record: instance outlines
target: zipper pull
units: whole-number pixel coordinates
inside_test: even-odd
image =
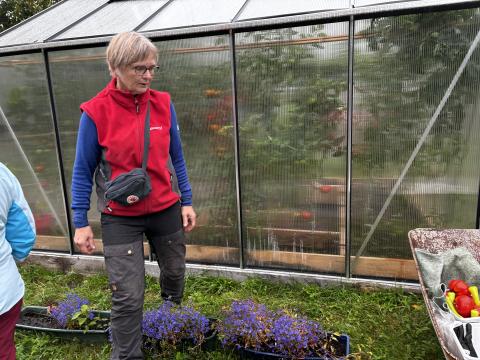
[[[138,114],[140,109],[139,108],[139,103],[136,97],[134,99],[136,107],[136,113]]]

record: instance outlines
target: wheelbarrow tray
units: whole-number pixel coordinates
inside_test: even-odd
[[[422,294],[431,320],[443,352],[447,360],[463,360],[454,354],[455,350],[448,347],[446,339],[452,336],[439,325],[440,318],[438,311],[432,304],[428,290],[424,283],[417,258],[415,250],[420,249],[434,254],[438,254],[459,247],[463,247],[469,250],[476,260],[480,262],[480,230],[470,229],[449,229],[443,230],[423,228],[419,228],[410,231],[408,234],[409,240],[418,274]]]

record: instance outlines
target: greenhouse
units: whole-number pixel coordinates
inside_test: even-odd
[[[190,269],[235,274],[267,274],[275,276],[416,285],[418,277],[408,239],[408,231],[417,228],[477,229],[478,225],[479,191],[480,113],[480,1],[440,0],[393,1],[383,0],[230,0],[129,0],[64,0],[0,34],[0,159],[19,179],[36,220],[37,236],[33,258],[61,262],[63,258],[92,266],[102,262],[100,216],[94,205],[88,215],[99,245],[94,256],[81,255],[74,245],[70,187],[81,104],[99,92],[111,79],[105,61],[105,47],[115,33],[134,30],[147,36],[159,48],[159,69],[152,88],[170,92],[176,109],[198,220],[196,229],[188,235],[187,258]],[[155,264],[146,242],[146,264]]]

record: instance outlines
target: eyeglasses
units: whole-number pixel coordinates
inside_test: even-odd
[[[147,71],[148,70],[152,76],[155,72],[156,71],[159,69],[159,66],[157,65],[146,67],[148,66],[141,65],[143,66],[136,66],[132,67],[135,72],[136,75],[144,75]]]

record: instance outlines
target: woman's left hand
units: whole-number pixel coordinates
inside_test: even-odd
[[[192,206],[182,206],[181,211],[182,216],[183,226],[185,232],[189,232],[195,227],[196,221],[196,214]]]

